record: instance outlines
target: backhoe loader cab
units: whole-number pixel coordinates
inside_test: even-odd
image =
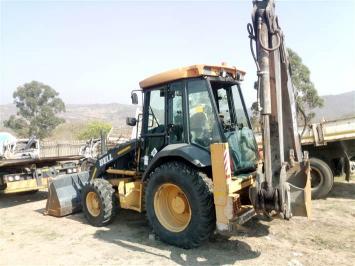
[[[239,84],[245,73],[234,68],[222,66],[195,65],[170,71],[154,76],[142,81],[140,85],[144,94],[144,101],[141,138],[141,144],[142,150],[138,168],[147,175],[155,165],[159,164],[169,153],[178,155],[181,160],[185,160],[197,167],[211,167],[211,163],[205,159],[210,151],[210,145],[214,143],[228,143],[230,148],[231,166],[233,174],[250,173],[256,170],[257,160],[257,147]],[[160,154],[163,149],[165,153]]]

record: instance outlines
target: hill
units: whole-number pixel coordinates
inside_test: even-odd
[[[115,103],[109,104],[92,104],[88,105],[80,104],[70,104],[66,105],[66,112],[60,115],[66,120],[65,124],[61,125],[55,130],[53,136],[49,139],[75,139],[78,131],[89,121],[94,121],[96,120],[109,122],[116,128],[122,129],[122,131],[130,131],[130,127],[125,126],[125,121],[126,117],[135,115],[137,106]],[[326,120],[332,120],[351,116],[355,116],[355,91],[335,95],[331,95],[321,96],[324,100],[324,107],[313,109],[316,114],[314,121],[319,121],[324,118]],[[8,104],[4,105],[0,105],[0,131],[6,130],[11,132],[10,130],[4,129],[2,125],[4,120],[8,119],[9,115],[16,114],[16,107],[12,104]]]
[[[334,95],[326,95],[321,97],[324,99],[324,106],[321,108],[316,108],[313,110],[316,115],[314,121],[319,121],[323,118],[326,120],[333,120],[341,118],[347,118],[345,117],[355,116],[355,90],[350,92]]]
[[[66,112],[59,115],[67,121],[63,124],[59,125],[48,139],[53,140],[69,140],[76,139],[78,132],[90,121],[105,121],[110,123],[115,128],[117,128],[126,134],[130,134],[132,128],[125,125],[126,117],[135,116],[137,106],[123,104],[113,103],[111,104],[92,104],[88,105],[74,104],[70,104],[66,105]],[[7,104],[5,105],[0,105],[0,131],[6,131],[12,133],[9,129],[3,127],[3,121],[7,119],[11,115],[16,114],[16,108],[14,104]]]
[[[127,116],[134,116],[137,106],[123,104],[114,103],[110,104],[92,104],[88,105],[74,104],[70,104],[66,105],[66,112],[59,115],[62,117],[69,123],[84,123],[88,121],[92,121],[99,120],[110,122],[114,126],[119,126],[125,124],[125,120]],[[0,105],[0,121],[1,125],[10,115],[16,114],[16,108],[14,104],[8,104],[4,105]]]

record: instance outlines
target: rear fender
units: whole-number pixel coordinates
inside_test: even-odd
[[[188,144],[170,144],[162,149],[162,150],[155,155],[148,165],[142,176],[142,181],[146,181],[149,175],[152,170],[164,162],[165,162],[171,158],[182,159],[195,166],[198,168],[203,168],[211,166],[210,152],[204,149],[194,145]]]

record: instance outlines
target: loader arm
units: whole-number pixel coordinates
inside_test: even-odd
[[[98,158],[90,171],[84,171],[80,173],[75,173],[68,175],[61,175],[56,178],[50,179],[48,189],[49,193],[45,213],[54,216],[60,217],[82,210],[81,194],[84,187],[98,178],[107,179],[107,174],[130,176],[134,176],[138,173],[133,169],[135,152],[137,147],[137,140],[135,139],[125,143],[119,144],[115,147],[109,150]]]
[[[90,171],[90,181],[101,176],[107,172],[110,172],[112,168],[117,168],[127,173],[130,171],[135,174],[135,171],[131,171],[133,169],[129,169],[128,164],[132,161],[132,157],[134,157],[137,145],[137,140],[133,139],[125,143],[117,145],[117,146],[109,150],[105,153],[98,157],[94,166]],[[131,153],[131,157],[127,156]],[[127,158],[123,158],[125,155]]]
[[[298,134],[295,94],[295,89],[291,81],[289,64],[287,51],[285,45],[283,33],[279,25],[278,18],[275,13],[275,5],[274,0],[264,0],[262,1],[253,1],[252,23],[248,25],[248,29],[252,54],[256,64],[258,80],[257,85],[258,105],[262,127],[264,167],[264,173],[259,172],[257,180],[257,187],[252,194],[252,200],[256,208],[268,211],[274,210],[282,213],[286,219],[300,211],[304,215],[310,216],[310,190],[308,154],[302,154],[300,138]],[[253,42],[255,42],[255,53]],[[292,205],[296,206],[292,209]]]

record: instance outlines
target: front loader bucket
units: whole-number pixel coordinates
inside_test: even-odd
[[[310,172],[310,168],[309,163],[302,165],[297,165],[293,167],[293,171],[291,170],[292,174],[288,177],[287,182],[289,186],[290,208],[292,216],[304,216],[310,218],[311,216],[311,189]]]
[[[61,217],[81,210],[81,191],[83,187],[89,182],[89,171],[78,173],[61,175],[51,179],[49,182],[48,191],[49,192],[46,207],[46,214],[53,215],[51,216]]]

